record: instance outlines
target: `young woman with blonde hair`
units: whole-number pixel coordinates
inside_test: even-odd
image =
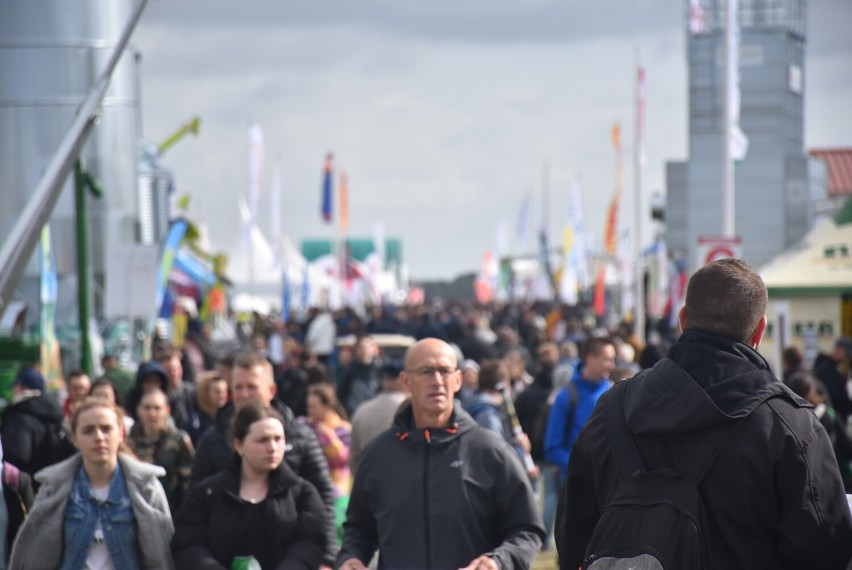
[[[89,397],[81,402],[71,420],[72,436],[79,452],[66,460],[41,470],[34,476],[41,486],[30,514],[21,528],[13,548],[9,569],[23,570],[96,568],[101,569],[174,569],[168,545],[174,530],[166,497],[158,478],[166,473],[162,468],[140,462],[124,450],[125,431],[121,410],[113,403],[101,398]]]

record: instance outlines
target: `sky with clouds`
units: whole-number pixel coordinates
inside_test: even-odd
[[[321,222],[319,210],[323,156],[330,150],[349,177],[350,235],[369,237],[380,222],[387,236],[400,237],[412,278],[447,278],[479,268],[484,251],[494,249],[499,225],[510,227],[510,252],[531,250],[516,239],[517,214],[524,197],[531,192],[536,227],[546,218],[552,233],[560,233],[567,215],[567,192],[574,180],[583,180],[586,221],[596,244],[601,245],[606,207],[615,185],[615,157],[609,131],[620,122],[626,167],[621,228],[632,228],[634,85],[637,48],[647,73],[646,166],[642,176],[646,210],[651,192],[664,189],[664,161],[687,159],[687,119],[686,0],[609,0],[598,2],[558,2],[550,0],[409,0],[315,1],[152,0],[147,7],[132,40],[141,55],[142,130],[147,139],[158,142],[195,114],[202,118],[201,136],[181,141],[161,159],[175,175],[177,192],[192,195],[190,215],[207,219],[214,248],[231,253],[233,275],[245,271],[237,203],[248,194],[248,123],[257,122],[264,132],[266,158],[259,224],[270,234],[270,186],[274,165],[280,165],[283,197],[282,226],[291,240],[335,236],[334,228]],[[852,146],[852,113],[837,113],[852,101],[852,3],[847,0],[811,0],[809,4],[806,73],[806,146]],[[551,197],[545,212],[543,192],[546,169]]]

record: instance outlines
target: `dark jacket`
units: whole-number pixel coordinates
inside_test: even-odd
[[[186,431],[191,437],[193,444],[196,444],[201,434],[200,429],[201,424],[200,415],[198,408],[196,385],[183,381],[176,388],[168,391],[169,404],[171,409],[171,415],[177,428]]]
[[[544,531],[533,493],[521,463],[509,445],[482,428],[456,403],[449,429],[414,429],[411,405],[407,403],[395,417],[394,426],[368,444],[359,463],[350,499],[338,565],[354,556],[367,565],[377,547],[380,553],[379,567],[396,569],[461,568],[483,554],[490,554],[501,568],[529,568],[539,550]]]
[[[533,444],[530,454],[535,461],[543,461],[543,433],[546,429],[547,417],[541,418],[540,414],[545,414],[550,410],[546,405],[553,390],[552,374],[554,370],[543,370],[537,373],[532,384],[517,396],[514,405],[518,419],[524,432],[530,439]],[[542,433],[537,435],[537,430]],[[539,441],[535,445],[537,437]]]
[[[284,460],[295,474],[313,484],[319,493],[327,510],[326,524],[327,540],[324,562],[329,565],[333,563],[337,549],[334,509],[335,497],[324,454],[311,428],[295,420],[291,410],[278,401],[273,399],[272,405],[281,413],[285,420],[286,446]],[[233,453],[230,443],[230,422],[234,412],[234,403],[229,403],[217,413],[215,427],[204,434],[198,444],[189,483],[191,489],[203,480],[224,470]]]
[[[64,420],[64,413],[57,403],[46,394],[41,395],[12,404],[3,411],[1,427],[4,459],[21,470],[32,475],[43,468],[65,459],[71,455],[70,451],[62,457],[57,456],[57,449],[49,432],[58,433]]]
[[[376,395],[381,386],[379,362],[375,360],[369,364],[354,360],[350,365],[338,389],[339,399],[350,418],[359,405]]]
[[[3,554],[7,563],[9,559],[14,541],[21,526],[24,522],[34,501],[34,489],[32,479],[30,475],[20,470],[15,466],[4,461],[2,465],[3,491],[3,497],[5,501],[8,518],[8,523],[6,531],[6,550]]]
[[[670,350],[667,358],[613,389],[624,390],[624,415],[648,470],[675,466],[680,455],[698,445],[695,441],[710,430],[742,421],[698,487],[707,513],[710,550],[713,568],[845,568],[852,555],[852,521],[830,440],[807,404],[771,375],[765,359],[751,348],[731,339],[691,329]],[[605,417],[607,395],[603,395],[572,452],[557,515],[556,532],[561,568],[574,570],[581,563],[590,536],[617,483]]]
[[[821,381],[827,390],[831,405],[840,415],[844,422],[852,413],[852,401],[849,396],[847,390],[847,377],[840,372],[838,368],[838,363],[829,356],[825,354],[820,353],[814,362],[813,373],[816,378]]]
[[[128,394],[125,403],[125,412],[132,417],[135,421],[139,420],[137,413],[137,408],[143,394],[142,380],[150,376],[156,377],[159,382],[159,387],[164,393],[169,394],[168,383],[168,377],[165,370],[162,365],[155,361],[142,362],[138,367],[133,387]]]
[[[326,510],[314,486],[298,476],[283,462],[269,477],[269,487],[266,499],[258,504],[249,503],[239,497],[241,461],[235,453],[224,471],[207,479],[191,491],[185,504],[176,517],[172,549],[176,567],[186,569],[230,568],[234,557],[251,555],[257,559],[263,569],[316,569],[322,561],[326,550],[325,516]]]

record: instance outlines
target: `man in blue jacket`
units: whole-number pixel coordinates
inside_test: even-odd
[[[615,367],[616,348],[610,338],[596,337],[586,340],[583,346],[583,358],[571,381],[572,385],[562,388],[556,397],[551,408],[544,440],[544,455],[546,460],[560,468],[562,482],[564,481],[571,449],[582,428],[591,415],[598,398],[612,386],[608,376]]]

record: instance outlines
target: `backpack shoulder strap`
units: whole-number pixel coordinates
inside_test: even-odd
[[[568,392],[569,398],[569,407],[568,418],[566,423],[568,434],[573,427],[576,411],[579,400],[579,395],[577,387],[573,380],[569,379],[565,387]]]
[[[677,466],[677,471],[697,486],[702,480],[707,471],[712,467],[722,450],[726,447],[727,443],[739,428],[747,420],[748,416],[732,419],[725,424],[709,432],[705,435],[696,437],[696,445],[692,445],[692,451],[682,456]],[[785,385],[773,380],[769,385],[769,389],[755,408],[761,406],[770,400],[777,398],[784,398],[796,405],[796,397]]]
[[[635,443],[632,433],[627,425],[624,413],[624,392],[628,382],[620,382],[612,386],[606,395],[607,399],[605,405],[605,415],[608,436],[619,480],[622,481],[627,479],[636,471],[645,467]]]
[[[17,492],[20,484],[20,471],[16,466],[4,461],[2,464],[3,484],[13,489]]]

